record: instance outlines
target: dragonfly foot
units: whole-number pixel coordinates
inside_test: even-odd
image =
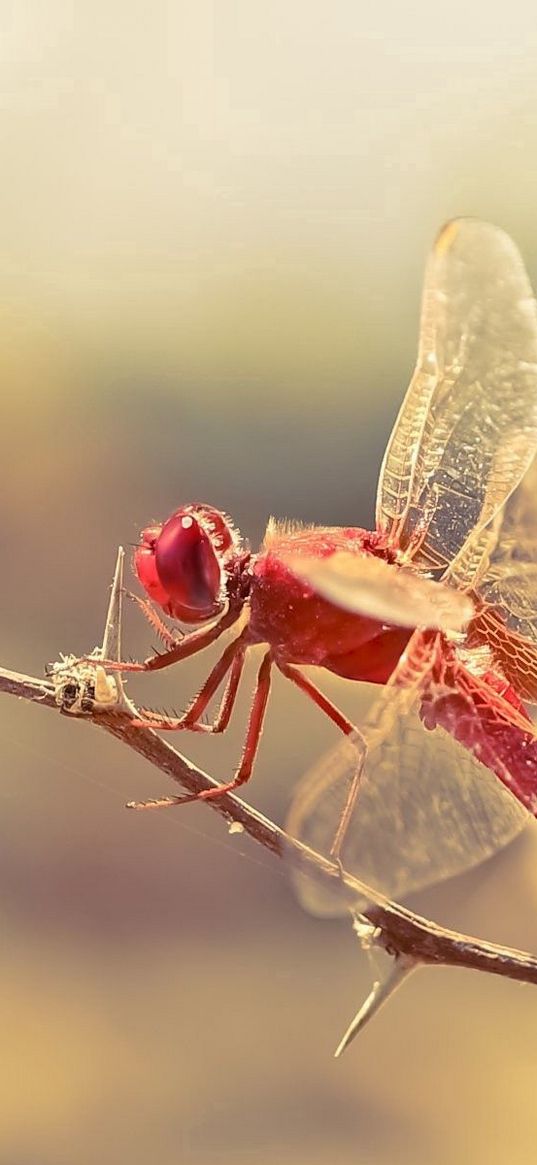
[[[174,807],[179,805],[196,802],[204,802],[216,799],[230,791],[233,786],[231,781],[229,783],[212,787],[201,791],[197,793],[187,794],[180,796],[170,796],[138,802],[139,801],[131,801],[126,804],[126,808],[141,811]]]

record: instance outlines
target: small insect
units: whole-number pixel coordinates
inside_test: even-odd
[[[47,674],[51,679],[54,689],[56,703],[64,712],[76,715],[90,714],[97,710],[110,710],[118,705],[119,699],[117,683],[112,675],[108,675],[99,661],[82,663],[73,656],[62,656],[59,661],[52,664],[47,668]]]
[[[288,819],[294,833],[318,849],[341,857],[346,867],[391,892],[407,890],[467,868],[510,839],[537,808],[537,739],[525,704],[537,701],[537,471],[530,469],[537,447],[537,308],[516,244],[502,230],[478,220],[460,219],[446,224],[437,239],[426,270],[417,365],[385,453],[379,480],[375,529],[303,526],[270,520],[260,552],[252,554],[227,515],[206,504],[183,505],[165,522],[144,529],[133,566],[148,598],[138,601],[153,628],[161,634],[167,650],[140,663],[115,665],[126,671],[154,671],[202,651],[231,626],[238,629],[185,714],[174,719],[143,709],[133,723],[161,730],[222,733],[229,723],[248,649],[265,644],[240,763],[230,782],[198,795],[202,801],[236,789],[250,778],[260,738],[274,665],[312,700],[347,738],[301,782]],[[361,724],[351,722],[301,668],[310,664],[348,679],[377,685],[377,696]],[[178,641],[157,611],[196,628]],[[213,723],[201,718],[222,684],[225,688]],[[316,888],[304,893],[311,906],[328,909]],[[195,799],[187,796],[146,803],[158,807]]]

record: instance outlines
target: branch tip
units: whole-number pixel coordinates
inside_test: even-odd
[[[123,583],[124,549],[120,546],[118,550],[115,569],[113,578],[102,643],[100,654],[102,659],[111,659],[119,661],[121,657],[121,630]]]
[[[339,1058],[358,1034],[388,1000],[402,983],[420,964],[418,960],[402,955],[396,955],[393,959],[392,965],[387,975],[383,980],[375,982],[371,991],[348,1027],[334,1054],[334,1058]]]

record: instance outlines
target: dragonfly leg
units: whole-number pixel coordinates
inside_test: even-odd
[[[197,653],[214,642],[227,629],[237,621],[239,612],[234,608],[230,608],[218,621],[205,627],[198,628],[185,636],[163,653],[156,652],[143,662],[129,661],[105,660],[100,659],[96,661],[92,656],[86,657],[84,661],[91,664],[97,662],[110,672],[116,671],[123,672],[142,672],[160,670],[189,657]]]
[[[139,709],[139,713],[131,722],[132,727],[141,728],[151,728],[164,731],[177,731],[186,730],[203,733],[214,733],[223,732],[228,725],[237,693],[245,658],[247,631],[245,631],[234,641],[228,645],[213,668],[199,692],[181,717],[172,717],[144,708]],[[231,673],[217,714],[212,724],[206,724],[200,720],[228,672]]]
[[[137,606],[152,629],[158,636],[168,650],[172,649],[185,638],[184,633],[178,630],[174,631],[168,628],[153,604],[150,600],[141,597],[130,591],[125,591],[127,597]]]
[[[391,698],[394,690],[401,687],[406,689],[408,703],[412,703],[414,690],[427,684],[432,660],[438,648],[438,634],[428,636],[417,629],[413,634],[406,649],[401,656],[393,672],[369,715],[365,725],[365,734],[355,729],[357,737],[358,759],[330,852],[330,856],[341,865],[341,851],[355,808],[369,745],[378,736],[379,730],[383,735],[390,730],[392,724],[390,706],[393,702]]]
[[[342,869],[341,852],[345,837],[351,821],[358,797],[368,749],[366,738],[356,729],[356,735],[349,737],[356,746],[356,763],[343,810],[330,848],[329,855]]]
[[[168,797],[150,801],[129,803],[128,808],[143,809],[166,808],[195,801],[206,801],[213,800],[235,790],[248,781],[252,773],[259,743],[270,689],[270,674],[272,662],[271,653],[267,652],[262,661],[258,674],[241,761],[235,774],[230,781],[213,788],[207,789],[199,793],[175,797]]]
[[[231,665],[230,674],[218,711],[214,719],[210,724],[199,722],[199,718],[203,713],[198,712],[196,720],[187,726],[192,730],[204,733],[217,734],[222,733],[227,729],[236,699],[240,681],[243,672],[246,649],[242,648],[234,657]],[[187,711],[189,718],[194,714],[192,708]]]
[[[356,750],[356,764],[341,817],[329,852],[334,861],[340,862],[340,855],[345,836],[356,804],[367,753],[367,739],[358,727],[354,724],[314,685],[312,681],[297,668],[293,666],[279,663],[278,665],[283,674],[299,687],[340,729],[354,746]]]

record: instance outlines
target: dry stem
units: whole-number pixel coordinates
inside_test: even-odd
[[[343,881],[349,893],[349,900],[367,899],[371,904],[364,914],[376,929],[374,942],[408,965],[420,964],[454,966],[482,971],[537,985],[537,956],[463,935],[438,925],[391,901],[325,857],[298,841],[239,798],[229,794],[206,803],[210,809],[222,815],[228,823],[235,822],[254,840],[301,871],[335,886]],[[190,793],[197,793],[218,783],[185,758],[152,730],[133,728],[130,723],[132,716],[128,703],[120,689],[121,711],[95,710],[81,717],[104,729],[143,757]],[[0,668],[0,691],[60,711],[53,683]],[[122,551],[120,554],[113,585],[101,656],[119,658]],[[379,1005],[377,997],[358,1025],[353,1024],[350,1039]]]

